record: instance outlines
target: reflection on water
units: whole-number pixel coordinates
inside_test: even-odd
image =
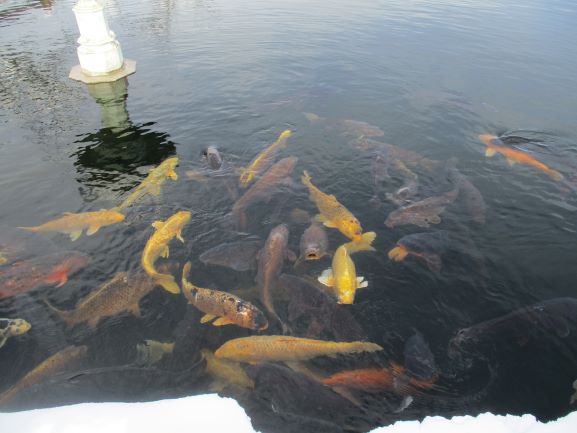
[[[17,410],[83,401],[138,401],[210,392],[233,396],[246,408],[256,428],[266,432],[366,431],[378,425],[435,414],[532,413],[545,420],[570,412],[577,361],[577,307],[571,270],[575,265],[576,156],[574,78],[577,74],[573,2],[464,2],[336,1],[329,7],[317,1],[169,1],[163,2],[108,2],[108,16],[127,54],[139,61],[139,71],[127,80],[88,86],[67,80],[67,70],[75,63],[76,31],[70,1],[55,2],[46,16],[40,2],[6,1],[0,10],[0,25],[7,29],[1,57],[0,143],[0,409]],[[359,232],[377,234],[371,246]]]

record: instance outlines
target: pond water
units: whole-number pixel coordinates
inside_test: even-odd
[[[218,391],[239,401],[262,432],[321,431],[363,431],[402,419],[419,419],[432,414],[531,413],[544,421],[568,414],[577,370],[577,300],[574,281],[577,258],[577,136],[575,132],[577,57],[577,4],[568,0],[401,1],[219,0],[105,1],[107,16],[127,58],[137,60],[137,73],[111,85],[85,85],[66,78],[75,63],[78,32],[69,1],[7,1],[0,3],[0,260],[0,318],[22,318],[32,326],[26,333],[9,337],[0,349],[0,391],[7,391],[50,356],[65,350],[62,363],[46,367],[3,403],[2,410],[12,411],[86,401],[141,401]],[[269,327],[263,332],[199,322],[203,314],[183,297],[157,287],[139,300],[140,316],[127,312],[103,318],[95,325],[68,325],[54,309],[68,310],[120,272],[139,278],[143,249],[155,231],[151,224],[183,210],[192,214],[182,233],[184,244],[173,239],[168,260],[178,283],[184,262],[191,261],[190,281],[199,286],[235,293],[265,311],[253,269],[241,271],[204,263],[198,257],[208,249],[227,242],[265,240],[273,228],[285,222],[289,230],[288,247],[298,254],[300,237],[318,211],[300,177],[305,169],[321,192],[332,194],[359,220],[365,232],[375,231],[374,250],[352,254],[357,271],[369,284],[357,292],[353,304],[340,305],[323,295],[316,278],[333,263],[330,255],[295,265],[285,259],[283,273],[301,278],[282,277],[272,294],[274,306],[290,335],[332,341],[360,340],[381,345],[380,352],[316,357],[291,369],[282,363],[240,364],[252,381],[251,388],[227,382],[217,388],[201,349],[215,350],[229,340],[250,335],[281,335],[281,325],[268,313]],[[166,179],[158,196],[146,197],[123,211],[125,220],[73,241],[62,233],[30,233],[17,227],[38,225],[70,213],[116,208],[164,159],[178,156],[177,180]],[[231,218],[240,170],[288,129],[293,132],[275,158],[298,157],[292,173],[245,209],[244,225]],[[372,368],[389,371],[398,364],[388,385],[375,390],[376,379],[334,388],[319,383],[336,372]],[[437,202],[428,228],[387,219],[397,208],[431,198]],[[42,268],[73,249],[81,267],[66,280],[43,277]],[[223,169],[211,170],[201,152],[209,146],[217,147],[224,161]],[[142,350],[145,340],[170,343],[159,362]],[[349,240],[334,228],[327,228],[330,253]],[[424,369],[430,374],[420,387],[418,373]],[[250,248],[243,249],[238,254],[249,259]],[[480,134],[499,136],[482,142]]]

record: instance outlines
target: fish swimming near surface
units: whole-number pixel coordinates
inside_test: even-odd
[[[251,205],[264,199],[270,196],[271,191],[285,182],[290,181],[289,177],[298,162],[298,158],[294,157],[287,157],[277,162],[264,173],[262,177],[255,182],[234,204],[232,210],[232,214],[236,221],[240,226],[244,226],[246,222],[245,210]]]
[[[161,185],[169,178],[175,181],[179,178],[175,170],[175,169],[179,161],[178,157],[171,157],[166,159],[158,166],[150,171],[148,175],[120,205],[116,209],[121,211],[138,202],[144,197],[148,195],[153,196],[159,196],[161,192]]]
[[[56,285],[56,287],[62,287],[67,281],[70,276],[90,263],[90,257],[85,254],[75,251],[64,251],[17,262],[5,267],[0,268],[0,299],[17,295],[34,289],[43,285]]]
[[[276,312],[272,295],[272,291],[276,286],[278,278],[282,270],[285,258],[296,259],[295,254],[288,249],[288,242],[289,232],[288,228],[284,223],[272,229],[258,258],[258,269],[256,279],[260,300],[263,305],[271,316],[279,322],[283,327],[283,332],[288,330]]]
[[[325,229],[319,224],[313,221],[310,226],[305,230],[300,240],[300,255],[297,262],[311,260],[318,260],[328,254],[328,247],[329,245],[328,236]]]
[[[174,342],[166,342],[166,343],[154,340],[146,340],[142,343],[137,344],[136,349],[137,353],[135,363],[136,365],[145,366],[152,366],[161,361],[164,357],[173,353],[175,344]]]
[[[384,131],[376,126],[372,125],[367,122],[349,119],[329,119],[321,117],[313,113],[306,113],[305,111],[304,115],[311,124],[323,124],[328,127],[337,129],[341,135],[353,137],[379,137],[384,135]]]
[[[440,214],[444,212],[446,207],[455,201],[459,193],[459,186],[457,185],[454,189],[436,196],[430,197],[424,199],[399,208],[391,212],[385,221],[385,225],[390,228],[402,225],[407,225],[411,224],[426,228],[433,224],[439,224],[441,221]]]
[[[411,203],[417,194],[419,186],[419,177],[400,160],[395,160],[393,164],[396,171],[400,174],[403,179],[403,184],[392,194],[386,194],[387,198],[394,203],[400,206]]]
[[[206,251],[199,256],[199,260],[204,264],[216,265],[230,268],[234,270],[242,272],[257,269],[257,254],[261,249],[264,243],[260,240],[247,240],[220,244]]]
[[[350,256],[350,254],[345,245],[341,245],[337,249],[333,257],[332,263],[332,267],[326,270],[318,277],[318,281],[328,287],[332,287],[335,295],[339,304],[353,304],[357,289],[368,287],[368,282],[361,276],[357,276],[355,265]]]
[[[28,332],[31,328],[30,323],[23,319],[17,318],[13,319],[5,318],[0,318],[0,347],[1,349],[9,338],[22,335]]]
[[[473,183],[454,166],[454,162],[449,162],[448,172],[449,178],[452,183],[459,186],[460,193],[459,193],[468,212],[470,213],[472,220],[478,224],[484,224],[486,220],[485,213],[486,215],[486,204],[482,194]]]
[[[561,173],[549,167],[524,151],[509,147],[496,136],[488,134],[482,134],[478,137],[487,147],[485,153],[486,157],[491,157],[498,153],[499,153],[506,157],[508,164],[512,166],[517,163],[522,165],[526,165],[536,169],[546,174],[556,181],[561,181],[565,178]]]
[[[310,339],[287,336],[268,335],[266,336],[252,336],[230,340],[223,344],[215,353],[215,357],[248,363],[274,362],[306,360],[321,356],[333,357],[339,354],[343,354],[381,351],[382,347],[374,343],[360,341],[348,342],[336,342]]]
[[[189,303],[193,305],[205,314],[201,320],[201,324],[213,320],[213,326],[221,326],[230,324],[249,329],[261,331],[268,327],[268,321],[263,313],[254,305],[236,296],[226,292],[198,287],[187,281],[186,276],[190,273],[191,263],[187,262],[183,268],[182,283],[182,288],[185,296]]]
[[[349,254],[351,254],[362,251],[377,251],[372,245],[373,241],[375,240],[377,236],[375,232],[371,231],[372,232],[366,232],[361,235],[361,239],[358,241],[353,241],[342,244]]]
[[[389,169],[391,162],[386,149],[380,147],[375,150],[373,159],[371,165],[371,169],[373,184],[374,194],[370,201],[372,204],[379,206],[382,204],[381,197],[383,194],[383,183],[390,179]]]
[[[155,229],[155,231],[146,243],[142,256],[141,261],[142,266],[146,273],[167,291],[174,294],[180,293],[180,289],[172,275],[159,273],[154,267],[155,261],[160,257],[169,258],[169,243],[175,237],[183,243],[182,233],[183,227],[191,220],[191,213],[188,211],[179,211],[170,217],[165,221],[155,221],[152,225]]]
[[[111,279],[96,289],[87,296],[79,301],[73,310],[60,310],[45,300],[46,304],[70,327],[85,323],[92,329],[96,329],[100,321],[105,318],[115,316],[125,312],[130,312],[136,316],[140,316],[139,302],[158,285],[156,281],[142,273],[131,275],[126,272],[119,272]]]
[[[273,159],[277,152],[285,146],[288,139],[292,133],[290,130],[285,130],[280,135],[276,141],[256,156],[247,167],[243,169],[240,178],[240,186],[246,188],[254,179],[268,168],[272,163]]]
[[[327,227],[336,228],[347,237],[354,241],[361,241],[362,228],[360,223],[348,209],[339,202],[334,195],[328,195],[317,188],[311,181],[311,176],[305,170],[301,179],[303,184],[308,187],[311,201],[315,203],[320,213],[320,221]]]
[[[214,392],[222,391],[226,386],[233,386],[250,389],[254,388],[254,382],[248,375],[242,367],[239,362],[232,361],[222,358],[217,358],[211,350],[203,349],[201,352],[203,357],[206,362],[206,371],[215,381],[210,385],[210,390]]]
[[[218,150],[215,146],[209,146],[202,151],[202,155],[206,160],[209,167],[213,170],[219,170],[222,166],[223,160]]]
[[[9,403],[16,397],[24,391],[46,380],[55,375],[75,368],[85,360],[88,350],[87,346],[69,346],[47,358],[35,367],[22,378],[17,383],[7,390],[0,394],[0,405],[4,405]]]
[[[86,235],[90,236],[96,233],[100,228],[116,224],[125,220],[125,216],[115,210],[100,210],[100,211],[77,213],[66,213],[61,217],[56,219],[34,227],[19,227],[22,229],[32,232],[57,232],[70,235],[69,236],[72,241],[77,240],[86,229]]]
[[[408,256],[413,256],[423,260],[432,272],[440,272],[442,265],[442,256],[448,248],[449,242],[449,232],[442,230],[434,232],[416,233],[404,236],[399,240],[394,248],[389,251],[388,255],[389,259],[398,262],[402,261]]]

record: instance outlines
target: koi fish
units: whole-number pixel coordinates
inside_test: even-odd
[[[316,205],[320,213],[320,221],[327,227],[336,228],[347,237],[354,241],[361,241],[362,228],[359,222],[350,211],[337,200],[335,196],[326,194],[313,185],[310,176],[305,170],[301,179],[303,184],[308,187],[310,195],[309,197]]]
[[[217,265],[227,267],[240,272],[252,270],[257,268],[257,262],[256,257],[258,252],[262,247],[264,243],[260,240],[243,241],[220,244],[206,251],[199,256],[199,260],[204,264]]]
[[[356,137],[378,137],[384,135],[384,131],[376,126],[372,125],[367,122],[349,119],[329,119],[321,117],[313,113],[306,113],[305,111],[304,115],[311,124],[318,124],[316,123],[324,124],[329,127],[336,127],[339,131],[341,135]]]
[[[459,185],[460,192],[465,206],[472,217],[473,221],[481,225],[485,223],[486,203],[480,191],[470,182],[468,178],[464,175],[454,166],[454,162],[449,161],[451,166],[448,169],[448,175],[453,184]]]
[[[291,179],[289,177],[296,165],[298,158],[294,157],[287,157],[277,162],[264,173],[262,177],[243,194],[235,203],[232,209],[232,213],[239,225],[243,226],[246,218],[244,214],[244,210],[253,204],[262,200],[269,195],[271,190],[286,181]]]
[[[71,275],[87,265],[91,261],[88,255],[75,251],[66,251],[39,257],[14,263],[7,267],[0,269],[0,299],[17,295],[34,289],[42,285],[55,285],[59,287],[63,286]]]
[[[0,348],[2,348],[8,339],[8,338],[17,336],[22,335],[28,332],[31,328],[30,323],[23,319],[17,318],[16,319],[0,318]]]
[[[275,310],[271,292],[276,285],[286,257],[295,260],[294,254],[288,248],[288,240],[289,232],[288,228],[284,223],[272,229],[258,258],[258,268],[256,280],[259,291],[260,300],[270,314],[283,326],[283,331],[287,330],[281,319],[280,319]]]
[[[371,245],[376,238],[376,233],[371,231],[372,232],[366,232],[361,235],[361,239],[356,242],[353,241],[342,244],[349,254],[351,254],[362,251],[376,251],[376,249]]]
[[[381,351],[382,347],[374,343],[358,341],[350,342],[333,342],[286,336],[268,335],[266,336],[252,336],[230,340],[223,344],[215,353],[216,357],[242,362],[251,363],[307,360],[321,356],[333,357],[340,354]]]
[[[130,312],[136,316],[140,316],[139,302],[158,285],[154,280],[145,275],[141,274],[131,276],[126,272],[119,272],[111,279],[95,290],[90,294],[78,302],[75,309],[66,311],[58,309],[45,300],[45,302],[70,328],[85,322],[92,330],[96,329],[99,322],[104,318],[118,315],[124,312]]]
[[[169,244],[172,239],[176,238],[184,243],[182,236],[182,229],[191,220],[191,213],[187,211],[179,211],[170,217],[165,221],[155,221],[152,225],[155,229],[155,231],[146,243],[141,260],[142,266],[146,273],[167,291],[174,294],[180,293],[180,288],[176,283],[172,275],[159,273],[154,267],[155,261],[160,257],[169,258]]]
[[[290,130],[285,130],[280,135],[276,141],[256,156],[247,167],[243,169],[240,178],[240,187],[246,188],[255,178],[258,175],[268,168],[272,162],[272,160],[277,151],[285,146],[288,139],[292,133]]]
[[[201,318],[201,323],[205,323],[214,319],[213,326],[220,326],[232,324],[241,327],[260,331],[268,328],[268,321],[262,312],[254,305],[236,296],[226,292],[198,287],[187,281],[186,277],[190,272],[191,262],[187,262],[183,268],[182,281],[182,286],[184,294],[189,303],[193,305],[206,315]]]
[[[432,233],[416,233],[404,236],[399,240],[394,248],[389,251],[388,255],[389,259],[398,262],[403,261],[406,257],[410,255],[424,260],[428,267],[433,272],[440,272],[442,264],[441,258],[442,254],[446,251],[449,243],[449,237],[448,232],[442,230]]]
[[[72,241],[77,240],[86,229],[86,235],[90,236],[96,233],[100,228],[118,223],[124,221],[125,217],[124,215],[114,210],[101,210],[101,211],[77,213],[66,213],[61,217],[38,226],[32,227],[18,227],[31,232],[58,232],[69,235]]]
[[[318,277],[318,281],[325,286],[332,287],[337,297],[338,304],[353,304],[356,290],[360,288],[364,288],[368,286],[368,282],[364,281],[364,277],[356,275],[356,271],[354,263],[350,257],[349,251],[345,245],[341,245],[337,249],[333,257],[331,268],[327,269]]]
[[[406,341],[403,354],[404,354],[404,362],[407,374],[419,380],[428,381],[434,379],[438,376],[437,369],[434,357],[429,346],[420,332],[415,329],[415,333]]]
[[[396,190],[393,194],[386,194],[387,198],[395,204],[400,205],[410,203],[417,193],[419,186],[419,177],[400,160],[396,160],[394,163],[395,170],[403,177],[403,183],[400,188]]]
[[[169,178],[176,181],[178,178],[175,168],[179,161],[178,157],[172,157],[164,160],[158,167],[151,169],[148,175],[120,205],[116,209],[120,211],[123,210],[142,199],[145,195],[159,196],[161,192],[161,185]]]
[[[424,199],[399,208],[391,212],[384,223],[387,227],[392,228],[401,225],[413,224],[426,229],[431,224],[439,224],[441,221],[440,214],[444,212],[446,206],[454,202],[460,192],[458,184],[454,189],[442,194]]]
[[[310,226],[305,230],[300,240],[300,255],[297,261],[297,263],[303,260],[318,260],[328,254],[328,237],[326,231],[322,226],[315,222],[312,222]]]
[[[241,366],[239,362],[232,361],[225,359],[216,357],[210,350],[202,349],[201,353],[206,363],[206,372],[216,380],[211,386],[211,391],[222,391],[225,387],[230,385],[250,389],[254,388],[254,382],[247,374]]]
[[[35,367],[14,385],[0,395],[0,405],[6,404],[13,400],[14,397],[33,386],[57,374],[73,368],[83,361],[86,357],[88,349],[87,346],[69,346],[49,357]]]
[[[511,167],[516,163],[532,167],[548,175],[555,181],[560,181],[564,179],[564,176],[559,172],[549,167],[532,156],[525,152],[506,146],[499,138],[499,137],[488,134],[482,134],[478,137],[487,147],[485,153],[486,157],[491,157],[498,153],[499,153],[506,157],[508,163]]]

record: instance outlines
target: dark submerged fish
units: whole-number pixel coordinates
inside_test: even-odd
[[[256,257],[258,252],[262,247],[264,243],[260,240],[254,240],[250,241],[243,241],[220,244],[206,251],[199,256],[199,260],[204,264],[216,265],[230,268],[237,271],[247,271],[257,269],[257,262]]]
[[[403,180],[403,184],[392,194],[387,194],[388,199],[399,206],[411,203],[417,194],[419,187],[419,177],[400,160],[396,160],[393,165],[397,173],[399,173]]]
[[[384,131],[376,126],[372,125],[367,122],[349,119],[331,119],[323,118],[313,113],[303,113],[308,120],[313,124],[319,124],[332,129],[337,129],[340,134],[341,135],[353,137],[379,137],[384,135]]]
[[[411,224],[426,228],[433,224],[439,224],[441,221],[440,214],[444,212],[445,208],[450,204],[454,202],[459,193],[459,188],[457,185],[455,188],[442,194],[424,199],[402,207],[390,213],[385,221],[385,225],[390,228],[402,225],[407,225]]]
[[[519,345],[523,344],[540,333],[546,335],[550,338],[552,334],[559,338],[566,338],[572,333],[577,332],[577,298],[563,297],[540,302],[528,307],[521,308],[505,315],[479,323],[470,327],[459,330],[449,343],[449,356],[454,359],[461,359],[470,355],[489,356],[487,352],[493,348],[496,343]]]
[[[328,236],[323,226],[313,221],[310,226],[306,229],[301,237],[300,244],[300,253],[299,262],[302,260],[318,260],[328,254],[327,252],[328,248]]]
[[[294,259],[294,253],[288,251],[288,242],[289,232],[288,228],[284,223],[272,229],[258,258],[258,270],[256,280],[259,291],[260,301],[272,317],[283,325],[283,330],[286,331],[286,327],[281,320],[275,310],[271,292],[276,286],[278,278],[282,270],[285,258],[292,255]]]
[[[11,265],[0,268],[0,299],[6,298],[27,292],[43,285],[56,285],[56,287],[61,287],[67,282],[69,277],[76,272],[90,263],[90,258],[85,254],[75,251],[65,251],[18,262]]]
[[[435,378],[437,375],[437,369],[433,353],[421,333],[417,329],[414,334],[406,341],[404,349],[404,358],[406,373],[415,378],[422,380],[429,380]]]
[[[448,169],[449,178],[453,184],[458,185],[463,202],[473,221],[481,225],[485,223],[486,205],[485,201],[480,191],[470,182],[468,178],[464,175],[453,164]]]
[[[442,256],[448,248],[449,242],[449,232],[442,230],[434,232],[416,233],[404,236],[397,243],[396,247],[389,251],[388,255],[390,259],[398,262],[403,260],[410,255],[424,260],[428,267],[433,272],[440,272],[442,265]]]

